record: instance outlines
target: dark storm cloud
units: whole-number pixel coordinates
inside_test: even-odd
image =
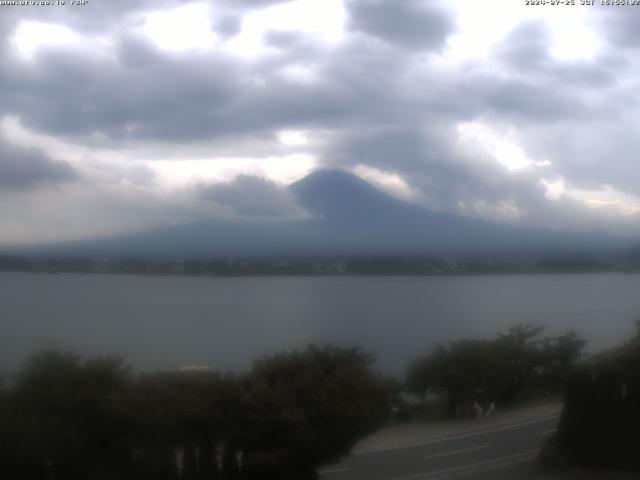
[[[351,0],[346,3],[350,17],[349,26],[354,30],[360,31],[401,47],[414,49],[431,48],[438,48],[442,46],[446,37],[454,31],[454,25],[449,15],[425,1],[417,0],[396,0],[391,2],[382,0]]]
[[[76,179],[77,175],[70,165],[64,162],[51,160],[39,150],[33,149],[27,149],[13,145],[0,138],[0,190],[24,190],[33,188],[37,186],[56,184]]]
[[[198,192],[201,197],[217,204],[227,209],[233,214],[244,218],[255,219],[299,219],[309,216],[298,204],[294,194],[289,190],[267,179],[249,175],[239,175],[231,182],[202,186],[198,187]]]

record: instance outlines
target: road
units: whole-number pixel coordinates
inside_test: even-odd
[[[534,462],[544,441],[555,429],[560,415],[554,414],[521,422],[458,435],[442,439],[425,441],[408,446],[384,448],[350,456],[341,463],[325,467],[319,471],[321,480],[431,480],[463,477],[473,479],[536,479],[541,477]]]

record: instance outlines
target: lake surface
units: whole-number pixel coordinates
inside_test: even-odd
[[[490,337],[519,322],[546,325],[549,335],[574,329],[589,339],[591,350],[612,346],[629,337],[635,330],[634,320],[640,318],[640,275],[610,274],[574,275],[516,275],[449,277],[310,277],[218,278],[65,274],[60,275],[0,273],[0,371],[12,372],[29,354],[43,348],[65,348],[84,354],[119,354],[136,368],[148,370],[200,365],[236,370],[248,368],[254,357],[287,348],[302,347],[311,342],[332,342],[343,346],[357,345],[378,355],[376,367],[386,373],[401,375],[411,360],[424,354],[440,342],[471,336]]]

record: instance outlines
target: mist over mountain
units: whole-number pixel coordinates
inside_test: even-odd
[[[30,253],[85,256],[189,257],[273,256],[354,255],[489,255],[598,254],[611,253],[625,246],[625,241],[606,234],[585,234],[521,228],[462,216],[436,212],[402,201],[383,192],[356,176],[340,170],[318,170],[289,186],[303,208],[313,215],[309,219],[294,221],[253,222],[211,219],[175,226],[158,228],[141,233],[100,239],[68,242],[31,249]]]

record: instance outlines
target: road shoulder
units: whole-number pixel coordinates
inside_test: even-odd
[[[562,408],[561,401],[547,404],[522,407],[497,412],[488,418],[463,420],[448,420],[421,422],[413,422],[385,427],[374,434],[360,441],[352,451],[352,455],[358,455],[393,449],[403,448],[458,436],[520,424],[538,419],[560,415]]]

